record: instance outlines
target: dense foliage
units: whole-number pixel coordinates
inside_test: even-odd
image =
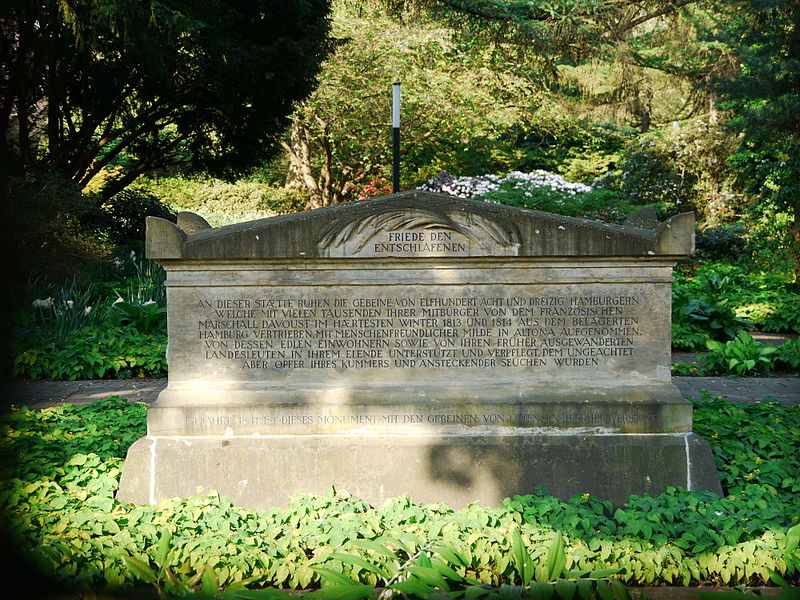
[[[15,315],[10,342],[6,347],[14,377],[61,380],[119,378],[161,375],[166,372],[166,296],[163,269],[151,261],[138,259],[133,250],[129,255],[115,258],[111,266],[114,278],[100,283],[79,284],[74,278],[69,284],[57,285],[34,280],[29,283],[24,307]]]
[[[109,0],[75,3],[50,1],[15,0],[3,3],[0,96],[0,160],[9,175],[24,176],[34,164],[40,163],[85,187],[105,166],[124,165],[124,171],[106,186],[105,198],[120,190],[144,171],[168,164],[192,162],[194,168],[242,170],[269,156],[292,103],[311,91],[315,75],[326,50],[329,6],[324,0],[306,0],[289,4],[272,0],[243,3],[214,0],[207,2],[127,2]]]
[[[302,211],[307,207],[309,197],[296,190],[258,181],[244,180],[229,182],[217,179],[180,177],[171,177],[158,179],[145,178],[137,184],[149,193],[157,196],[169,205],[201,215],[213,226],[218,226],[286,213]]]
[[[793,0],[735,0],[726,3],[720,26],[715,32],[714,38],[728,45],[740,67],[727,76],[715,78],[712,84],[726,102],[723,106],[730,111],[732,128],[741,133],[740,145],[729,160],[735,171],[758,200],[752,210],[758,215],[773,215],[778,208],[791,214],[791,223],[781,231],[783,236],[791,236],[794,243],[787,245],[797,273],[800,274],[800,164],[800,34],[800,5]]]
[[[133,242],[119,237],[143,230],[144,216],[168,211],[156,200],[123,189],[144,173],[167,167],[236,176],[273,157],[293,104],[312,91],[321,61],[328,52],[329,4],[328,0],[258,0],[244,3],[227,0],[210,0],[206,2],[11,0],[0,4],[0,195],[3,224],[16,235],[3,237],[10,293],[0,296],[4,313],[19,308],[15,301],[30,271],[62,278],[64,273],[82,275],[115,245]]]
[[[762,270],[748,258],[739,257],[739,262],[691,261],[678,265],[672,296],[672,342],[674,348],[694,351],[706,349],[709,341],[728,342],[745,329],[794,334],[800,332],[800,295],[795,292],[791,266],[773,260],[773,270]]]
[[[709,583],[765,583],[773,571],[792,581],[800,572],[798,516],[800,512],[800,410],[766,402],[753,405],[731,405],[719,398],[696,403],[696,430],[710,440],[727,497],[671,488],[659,496],[633,496],[620,508],[585,493],[563,502],[540,489],[531,495],[510,498],[494,509],[477,505],[457,511],[440,504],[420,506],[401,496],[374,508],[342,491],[294,498],[287,506],[257,513],[239,508],[214,494],[148,506],[125,505],[114,498],[126,447],[145,432],[145,406],[112,398],[83,407],[68,405],[42,411],[14,410],[2,419],[0,503],[11,549],[57,585],[95,588],[155,585],[164,592],[181,595],[195,588],[212,597],[222,590],[273,586],[288,588],[362,584],[364,591],[388,584],[412,597],[433,597],[435,587],[457,589],[504,585],[527,585],[532,580],[566,588],[556,580],[595,579],[593,584],[610,579],[631,585]],[[405,579],[420,585],[394,585]]]

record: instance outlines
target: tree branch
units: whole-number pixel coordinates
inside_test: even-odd
[[[148,158],[137,164],[134,168],[127,171],[124,176],[106,185],[101,192],[101,196],[104,201],[107,200],[126,187],[154,165],[157,161],[165,156],[173,149],[188,138],[190,134],[185,134],[175,138],[165,145],[157,152],[152,153]]]
[[[537,22],[542,23],[581,19],[596,19],[628,7],[643,4],[643,0],[624,0],[620,2],[609,2],[601,7],[588,1],[582,10],[565,4],[560,11],[553,9],[551,4],[542,2],[543,7],[528,0],[502,2],[495,0],[438,0],[438,2],[445,5],[453,11],[471,16],[498,22],[523,24],[527,22]],[[698,0],[677,0],[665,3],[662,7],[626,23],[624,27],[614,29],[616,34],[627,31],[649,20],[669,13]]]

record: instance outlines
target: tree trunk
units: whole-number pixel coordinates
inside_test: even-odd
[[[709,102],[709,123],[712,125],[716,125],[719,120],[719,110],[717,107],[718,98],[716,93],[714,91],[710,91],[708,100]]]
[[[318,116],[313,116],[320,131],[315,131],[314,141],[311,140],[309,125],[293,118],[290,143],[280,142],[290,160],[284,187],[308,191],[310,198],[310,208],[316,208],[338,204],[343,201],[345,196],[352,190],[354,184],[348,181],[353,170],[346,166],[337,180],[335,171],[334,144],[330,135],[328,124]],[[317,172],[312,163],[315,153],[322,160]]]
[[[307,127],[297,119],[293,119],[292,123],[290,144],[281,140],[281,145],[287,153],[289,160],[285,187],[295,189],[305,190],[309,193],[312,209],[321,206],[322,193],[318,182],[314,176],[311,161],[311,152],[309,144]]]

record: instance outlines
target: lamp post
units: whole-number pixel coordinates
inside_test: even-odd
[[[400,83],[393,83],[393,109],[392,113],[393,131],[393,193],[400,192],[400,100],[401,96],[400,87]]]

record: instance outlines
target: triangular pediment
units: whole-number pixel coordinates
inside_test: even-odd
[[[213,229],[200,216],[182,212],[176,224],[150,216],[147,221],[147,252],[149,257],[159,259],[393,258],[480,257],[503,256],[533,257],[546,256],[625,256],[688,255],[694,250],[694,213],[678,215],[651,228],[615,225],[421,191],[410,191],[332,207],[262,219]]]

